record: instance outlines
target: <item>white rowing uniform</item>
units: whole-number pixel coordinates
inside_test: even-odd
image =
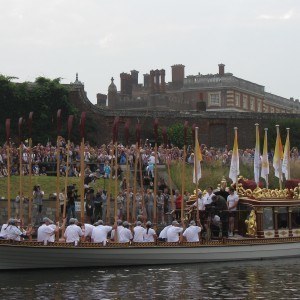
[[[44,244],[47,244],[48,241],[54,241],[50,239],[52,235],[54,238],[54,231],[56,230],[49,226],[51,225],[42,224],[38,229],[37,234],[37,241],[40,242],[44,242]]]
[[[72,224],[67,227],[65,232],[64,235],[65,238],[67,243],[71,243],[75,242],[75,244],[79,242],[81,236],[83,236],[83,233],[80,227],[75,224]]]
[[[112,230],[112,227],[110,226],[99,225],[95,227],[94,226],[91,237],[93,241],[93,242],[98,243],[103,243],[104,247],[105,246],[107,241],[107,237],[108,233]]]
[[[183,236],[186,238],[187,242],[199,242],[199,234],[201,231],[201,227],[197,226],[191,225],[183,232]]]
[[[133,230],[134,232],[134,236],[133,241],[136,242],[143,242],[143,240],[144,228],[142,226],[138,225],[139,226],[135,226]]]
[[[126,243],[131,242],[129,241],[133,239],[132,232],[131,233],[130,229],[123,227],[124,228],[120,231],[119,236],[119,241],[117,242],[122,243]]]
[[[167,233],[168,229],[173,225],[169,225],[167,226],[160,232],[159,237],[161,239],[167,239]]]
[[[151,228],[150,229],[149,227],[148,232],[147,234],[147,229],[144,229],[143,237],[143,241],[146,242],[152,242],[156,241],[154,239],[154,237],[156,234],[155,230]]]
[[[87,236],[91,237],[93,229],[96,227],[90,224],[86,223],[84,225],[84,236],[87,237]]]
[[[171,226],[167,231],[167,242],[178,242],[179,240],[179,235],[183,230],[183,228],[171,225]]]

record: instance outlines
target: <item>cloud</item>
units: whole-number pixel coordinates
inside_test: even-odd
[[[108,34],[99,40],[97,44],[99,44],[97,45],[101,47],[99,48],[107,48],[112,44],[113,40],[113,35],[110,33]]]
[[[282,15],[277,15],[263,14],[258,16],[257,19],[268,20],[288,20],[292,18],[294,14],[293,10],[291,10],[286,13]]]

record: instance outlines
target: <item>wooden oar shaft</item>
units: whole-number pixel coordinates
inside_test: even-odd
[[[82,223],[84,223],[85,220],[84,215],[84,181],[85,177],[84,170],[84,138],[82,138],[81,142],[80,153],[80,168],[81,172],[80,183],[80,218]]]
[[[130,182],[130,174],[129,157],[128,149],[126,146],[126,213],[127,221],[130,221],[130,196],[129,192]]]
[[[23,158],[22,143],[20,143],[19,152],[19,183],[20,207],[20,218],[23,223],[23,169],[22,160]]]
[[[65,180],[64,195],[64,199],[63,214],[63,218],[66,218],[66,212],[67,196],[68,181],[69,169],[69,154],[70,144],[70,140],[68,140],[66,151],[67,151],[67,160],[66,165]]]
[[[144,192],[144,184],[143,180],[142,165],[142,158],[140,152],[139,154],[139,169],[140,175],[141,189],[142,205],[143,219],[143,223],[146,223],[146,213],[145,209]]]
[[[138,143],[136,143],[136,153],[135,157],[134,172],[134,179],[133,192],[134,196],[133,201],[132,218],[132,222],[135,222],[136,218],[136,202],[137,184],[137,168],[138,160],[140,155],[139,146],[138,148]]]
[[[32,140],[33,139],[29,138],[29,161],[28,159],[29,165],[29,200],[28,210],[29,208],[28,215],[28,223],[31,224],[32,218],[32,198],[33,194],[32,189]]]
[[[7,202],[8,219],[12,218],[11,217],[11,182],[10,161],[10,146],[8,141],[7,146]]]
[[[118,173],[117,175],[118,170],[117,153],[117,143],[115,143],[115,181],[114,198],[114,220],[116,224],[118,217],[117,211],[118,213],[118,205],[117,201],[118,193]]]
[[[57,142],[56,157],[56,222],[58,222],[60,217],[60,202],[59,198],[60,190],[60,186],[59,182],[60,176],[60,155],[59,142],[59,138],[57,138]]]
[[[183,152],[182,169],[182,194],[181,211],[181,220],[182,226],[185,226],[184,221],[184,201],[185,185],[185,168],[186,152],[186,147],[184,144]]]
[[[155,143],[155,161],[154,168],[155,166],[154,173],[154,205],[153,216],[153,220],[156,227],[157,221],[157,167],[158,169],[157,162],[157,143]]]
[[[107,199],[107,210],[106,223],[110,224],[110,210],[111,198],[111,194],[112,176],[113,164],[114,148],[111,150],[111,154],[110,171],[109,176],[108,180],[109,180],[108,186]]]

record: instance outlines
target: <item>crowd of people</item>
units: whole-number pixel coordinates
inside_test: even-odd
[[[62,137],[57,145],[49,142],[46,145],[38,144],[31,148],[32,174],[37,176],[42,175],[56,174],[56,162],[58,156],[60,161],[60,175],[66,175],[67,145],[65,141]],[[84,161],[91,166],[92,172],[97,170],[103,175],[107,175],[107,165],[114,157],[113,146],[112,142],[99,146],[92,146],[87,142],[84,149]],[[232,152],[226,144],[223,148],[212,147],[202,144],[201,148],[204,162],[209,163],[217,161],[221,161],[223,165],[229,165],[231,160]],[[158,148],[158,163],[165,164],[168,160],[175,161],[181,161],[183,158],[183,149],[169,144],[166,148],[162,144]],[[127,147],[119,143],[117,147],[117,160],[119,165],[126,164],[127,159],[132,168],[136,157],[136,145],[132,145]],[[68,172],[69,176],[80,176],[80,171],[79,163],[80,161],[80,146],[72,143],[69,150],[70,164]],[[20,163],[20,153],[18,144],[10,143],[10,175],[18,175],[20,172],[19,161]],[[29,175],[29,168],[30,150],[27,141],[21,144],[22,154],[22,175]],[[7,146],[5,143],[0,149],[0,177],[5,177],[8,175],[7,164]],[[146,164],[153,155],[153,146],[147,139],[140,148],[143,163]],[[239,149],[241,159],[245,162],[251,162],[254,158],[254,149]],[[194,158],[193,147],[188,145],[187,149],[186,162],[192,165]],[[291,160],[299,160],[299,150],[295,147],[291,149]],[[149,164],[148,171],[153,173],[153,157],[152,164]],[[272,161],[273,153],[272,150],[268,155]],[[56,154],[59,150],[59,155]]]

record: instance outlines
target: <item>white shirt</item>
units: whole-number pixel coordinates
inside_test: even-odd
[[[119,243],[126,243],[133,239],[132,233],[128,228],[122,227],[124,228],[120,231],[119,236]]]
[[[95,228],[93,225],[85,223],[84,226],[84,236],[87,237],[87,236],[91,237],[93,229]]]
[[[14,240],[16,241],[20,241],[20,237],[22,234],[21,230],[17,227],[13,225],[8,225],[6,229],[5,228],[6,234],[6,239]]]
[[[103,242],[104,247],[105,246],[107,241],[107,234],[113,229],[111,228],[113,227],[109,226],[100,225],[95,227],[94,226],[91,237],[95,243],[99,243]]]
[[[167,237],[167,233],[168,229],[173,225],[169,225],[167,226],[160,232],[159,237],[159,238],[164,239],[168,238]]]
[[[179,240],[179,232],[180,234],[183,230],[183,228],[171,225],[171,226],[167,231],[167,242],[178,242]]]
[[[5,230],[8,226],[8,224],[3,224],[1,228],[0,237],[5,238],[6,238],[6,230]]]
[[[144,228],[141,226],[136,226],[136,228],[135,226],[133,230],[134,232],[134,236],[133,241],[136,242],[143,242],[144,240],[143,241]]]
[[[143,237],[143,241],[146,242],[154,242],[154,235],[156,235],[156,233],[154,229],[150,228],[149,229],[147,234],[147,229],[144,229]]]
[[[197,207],[197,202],[198,204],[198,210],[205,210],[204,201],[204,199],[202,198],[198,198],[193,205],[193,206]]]
[[[83,233],[80,227],[74,224],[67,226],[65,233],[64,234],[65,239],[66,238],[66,243],[78,242],[83,234]]]
[[[234,195],[228,195],[227,199],[227,203],[230,211],[236,211],[237,209],[237,207],[233,208],[231,208],[233,205],[239,201],[239,198],[237,194],[232,194]]]
[[[38,228],[37,235],[37,240],[38,242],[42,242],[47,243],[49,240],[50,242],[50,237],[53,235],[54,238],[54,229],[49,225],[43,224]]]
[[[186,237],[187,242],[199,242],[199,234],[201,231],[201,227],[197,226],[191,225],[183,232],[183,236]]]
[[[118,225],[120,226],[117,226],[117,228],[118,242],[120,239],[120,233],[123,229],[124,227],[122,225]],[[111,233],[111,239],[115,239],[115,229],[113,229]]]
[[[49,241],[51,242],[55,242],[55,234],[54,234],[50,236]],[[54,224],[50,224],[49,227],[51,227],[55,232],[56,226],[55,224]]]
[[[214,193],[211,193],[210,196],[207,192],[203,198],[203,202],[204,206],[208,204],[211,204],[212,202],[212,198],[214,195]]]

